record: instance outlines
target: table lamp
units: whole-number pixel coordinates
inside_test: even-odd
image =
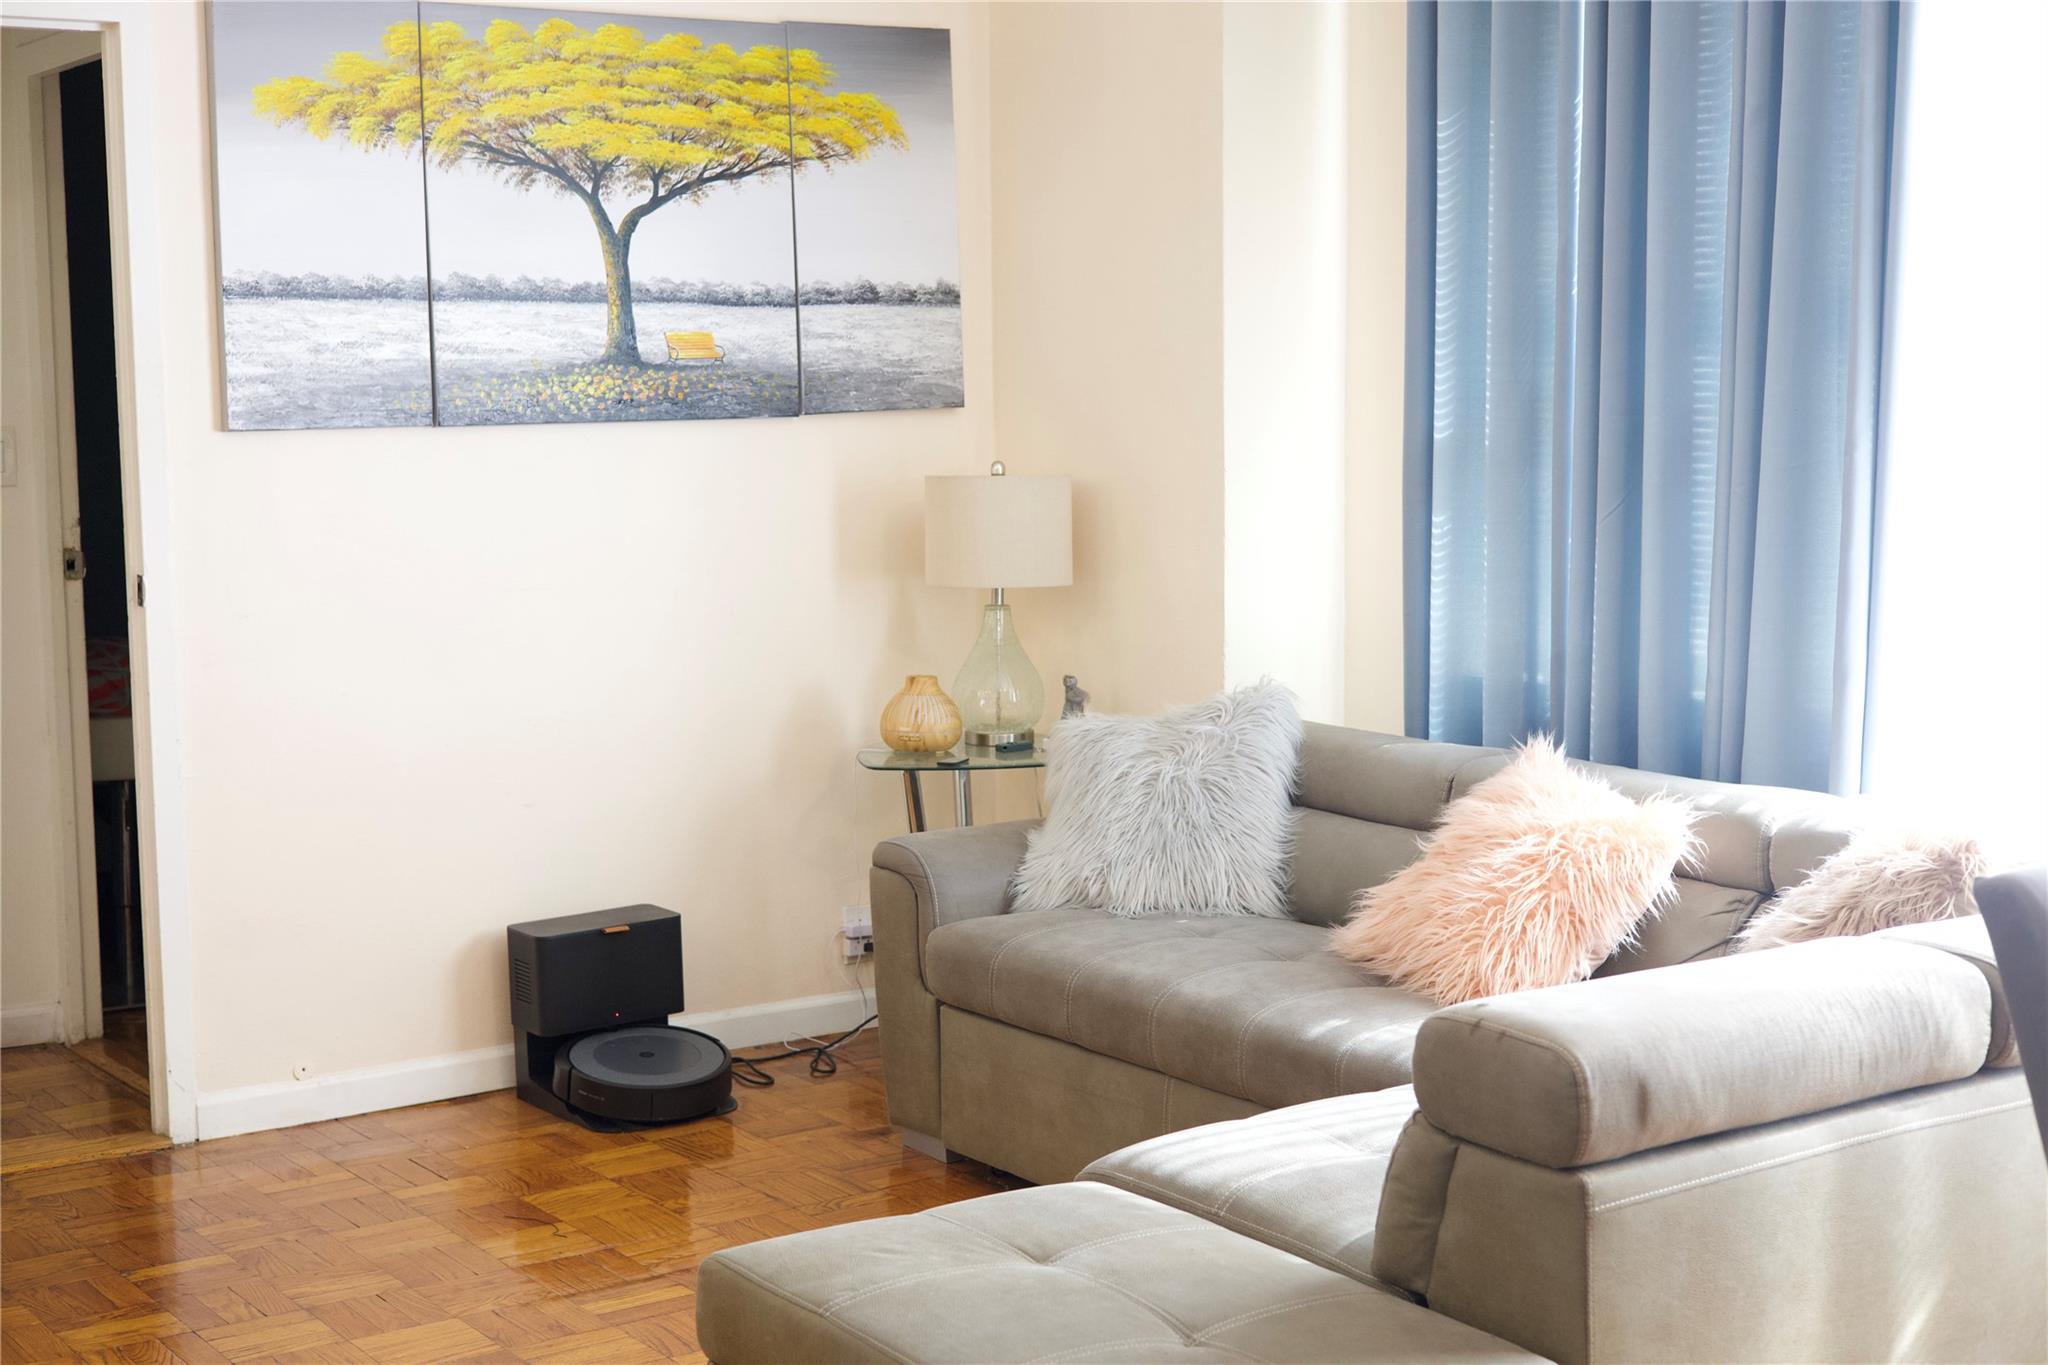
[[[933,586],[991,588],[991,601],[984,607],[979,636],[953,684],[952,695],[961,713],[964,743],[981,746],[1031,743],[1045,704],[1042,676],[1019,644],[1004,593],[1007,588],[1065,586],[1072,583],[1071,482],[1066,476],[1009,476],[999,460],[986,476],[931,476],[926,478],[926,582]]]

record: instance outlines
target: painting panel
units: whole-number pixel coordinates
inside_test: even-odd
[[[797,23],[788,25],[791,56],[792,120],[797,158],[796,201],[804,410],[811,413],[954,407],[964,403],[955,160],[949,33],[942,29]],[[876,116],[857,141],[845,138],[839,122],[851,102]]]
[[[216,182],[226,420],[234,430],[427,425],[433,417],[417,68],[418,8],[411,0],[343,0],[311,6],[287,0],[217,0],[211,7]]]
[[[781,25],[426,3],[422,8],[428,146],[427,201],[433,275],[437,408],[444,425],[675,419],[796,415],[799,401],[786,63]]]

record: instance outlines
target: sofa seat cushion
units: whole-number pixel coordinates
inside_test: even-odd
[[[1017,1190],[907,1216],[837,1226],[720,1251],[702,1263],[697,1288],[699,1345],[720,1365],[825,1361],[1009,1362],[1032,1361],[1314,1362],[1341,1359],[1462,1362],[1535,1360],[1504,1341],[1181,1211],[1099,1184],[1078,1183]]]
[[[1277,1109],[1245,1119],[1204,1125],[1141,1142],[1093,1162],[1079,1178],[1109,1184],[1183,1210],[1356,1279],[1378,1284],[1370,1264],[1383,1180],[1396,1141],[1416,1106],[1412,1086],[1401,1086],[1377,1092],[1343,1096]]]
[[[945,1003],[1268,1107],[1405,1084],[1411,1077],[1412,1037],[1434,1006],[1421,997],[1388,985],[1327,952],[1330,931],[1319,925],[1263,918],[1116,918],[1098,910],[1067,909],[976,918],[939,927],[927,941],[929,988]]]

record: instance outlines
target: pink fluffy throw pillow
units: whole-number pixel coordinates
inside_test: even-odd
[[[1547,737],[1526,743],[1504,768],[1446,808],[1419,859],[1385,882],[1358,893],[1353,917],[1333,933],[1333,952],[1443,1004],[1582,980],[1632,935],[1638,923],[1675,892],[1674,871],[1695,850],[1694,809],[1684,800],[1660,795],[1638,802],[1571,766]]]
[[[1975,839],[1908,829],[1879,829],[1857,833],[1845,847],[1820,864],[1804,881],[1782,892],[1753,917],[1740,934],[1737,947],[1744,951],[1775,947],[1822,937],[1866,934],[1877,930],[1976,914],[1971,885],[1985,871],[1986,859]]]

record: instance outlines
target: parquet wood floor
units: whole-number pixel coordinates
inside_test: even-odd
[[[150,1133],[147,1094],[70,1049],[56,1046],[34,1046],[0,1051],[0,1175],[47,1168],[85,1159],[118,1156],[165,1147],[168,1142]]]
[[[72,1053],[133,1089],[146,1100],[149,1083],[145,1013],[139,1008],[107,1012],[104,1018],[104,1036],[72,1045]]]
[[[701,1358],[694,1335],[695,1268],[710,1251],[786,1232],[922,1209],[1010,1187],[1007,1179],[969,1162],[948,1167],[904,1149],[886,1119],[877,1040],[871,1032],[844,1046],[838,1075],[812,1079],[799,1061],[775,1064],[776,1087],[743,1090],[734,1115],[629,1135],[592,1134],[499,1093],[113,1159],[79,1161],[0,1177],[0,1349],[5,1362],[223,1360],[628,1362]],[[37,1072],[8,1055],[0,1096],[11,1106],[16,1078]]]

